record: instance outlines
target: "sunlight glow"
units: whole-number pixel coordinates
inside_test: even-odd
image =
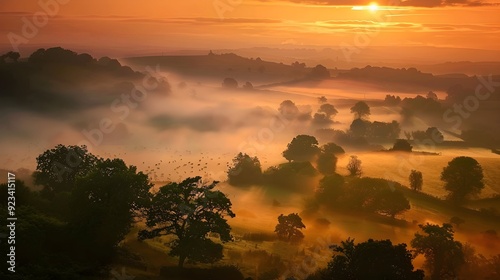
[[[354,6],[353,5],[352,10],[363,11],[377,12],[380,11],[394,11],[409,10],[409,8],[405,7],[384,6],[379,6],[379,4],[375,2],[371,2],[369,5],[363,6]]]

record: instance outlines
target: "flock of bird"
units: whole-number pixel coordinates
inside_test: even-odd
[[[163,149],[159,148],[154,157],[148,156],[141,157],[143,161],[138,162],[128,161],[127,158],[133,159],[137,159],[136,151],[127,152],[109,153],[105,153],[105,156],[113,158],[121,158],[125,160],[127,164],[137,165],[139,171],[148,175],[152,182],[164,182],[181,181],[188,177],[200,176],[205,180],[226,180],[227,172],[233,165],[233,159],[237,153],[226,152],[222,153],[195,152],[190,150],[177,150],[166,148]],[[263,157],[264,163],[268,162],[265,156]],[[158,154],[160,154],[162,159],[158,159]],[[145,157],[151,160],[144,160]],[[157,159],[152,162],[152,158]]]
[[[188,150],[176,150],[165,148],[165,150],[154,152],[163,155],[160,160],[157,156],[153,156],[157,159],[153,162],[146,160],[139,162],[128,162],[127,152],[111,153],[106,153],[106,156],[114,158],[122,158],[129,164],[137,165],[138,169],[148,175],[150,179],[155,182],[181,181],[187,177],[200,176],[205,179],[221,180],[222,174],[226,174],[227,170],[232,167],[232,158],[236,155],[231,153],[222,153],[217,155],[201,152],[199,153]],[[144,156],[150,159],[153,157]],[[133,158],[137,158],[135,155]]]

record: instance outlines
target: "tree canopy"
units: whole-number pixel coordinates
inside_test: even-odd
[[[305,228],[305,226],[302,221],[301,217],[296,213],[292,213],[285,216],[282,213],[278,218],[278,223],[276,226],[275,231],[280,239],[287,241],[298,241],[304,238],[304,234],[300,231]]]
[[[416,233],[414,238],[411,242],[411,246],[415,249],[415,254],[422,254],[426,257],[425,266],[429,271],[431,280],[438,280],[456,279],[460,266],[464,264],[464,257],[461,243],[454,240],[454,232],[452,226],[449,224],[444,224],[441,226],[427,223],[426,225],[419,225],[419,226],[423,233]]]
[[[70,146],[58,145],[54,148],[46,151],[37,157],[37,168],[33,175],[35,184],[43,186],[48,192],[58,192],[71,190],[73,187],[78,176],[86,175],[101,159],[88,152],[86,146]]]
[[[312,68],[310,73],[310,77],[314,79],[323,79],[330,78],[330,74],[329,70],[325,67],[323,65],[319,64]]]
[[[355,114],[355,118],[363,118],[367,117],[371,114],[370,109],[370,107],[363,101],[359,101],[352,107],[351,108],[351,113]]]
[[[238,88],[238,82],[233,78],[225,78],[223,81],[222,86],[223,88],[230,89],[234,89]]]
[[[170,235],[176,237],[170,244],[171,249],[170,255],[179,257],[179,267],[183,267],[186,259],[192,262],[205,262],[212,263],[222,258],[222,247],[206,237],[208,233],[217,233],[222,242],[232,241],[231,229],[227,222],[226,217],[236,217],[231,209],[232,203],[223,192],[214,190],[218,182],[214,181],[210,184],[204,184],[199,176],[186,179],[179,183],[174,182],[163,186],[154,195],[150,206],[146,212],[146,229],[139,232],[139,240],[149,239],[164,235]]]
[[[248,186],[253,184],[257,184],[261,183],[262,179],[262,173],[261,166],[260,162],[257,157],[251,157],[247,154],[239,153],[233,160],[233,165],[229,168],[228,173],[228,178],[229,184],[236,186]]]
[[[340,146],[332,142],[330,142],[321,146],[321,150],[322,152],[337,155],[344,154],[345,152],[345,150]]]
[[[317,168],[319,172],[325,175],[330,175],[335,173],[336,169],[337,159],[336,155],[345,153],[342,147],[339,146],[332,142],[327,143],[320,147],[320,153],[317,159]]]
[[[292,141],[287,145],[287,149],[281,154],[289,161],[310,161],[318,154],[320,150],[318,146],[318,142],[314,136],[306,135],[299,135],[292,139]]]
[[[421,270],[415,270],[412,263],[413,257],[411,252],[407,248],[405,243],[394,245],[390,240],[374,240],[370,239],[365,242],[355,244],[353,239],[348,238],[347,240],[343,241],[338,245],[330,246],[335,253],[326,270],[325,270],[323,279],[354,280],[370,280],[397,279],[420,280],[424,279],[424,272]]]
[[[336,115],[338,112],[334,106],[328,103],[324,103],[326,104],[322,104],[319,109],[318,112],[326,114],[326,115],[328,118]]]
[[[361,160],[358,159],[358,157],[353,155],[350,159],[349,162],[346,167],[349,172],[349,175],[352,176],[361,176],[362,173],[361,162],[362,164]]]
[[[483,170],[480,164],[474,159],[470,157],[463,156],[452,159],[443,170],[441,174],[441,180],[445,182],[444,188],[449,192],[448,199],[455,202],[462,202],[471,196],[477,195],[484,188],[483,177]]]
[[[299,113],[299,112],[298,108],[293,101],[289,100],[283,100],[285,101],[281,102],[278,110],[283,117],[289,120],[290,120],[296,117]]]
[[[407,140],[403,139],[398,139],[396,141],[391,149],[392,151],[396,151],[411,152],[413,148]]]
[[[319,172],[314,168],[310,162],[287,162],[289,163],[284,163],[277,166],[272,166],[267,169],[263,174],[263,178],[265,183],[283,190],[287,193],[294,191],[302,192],[309,189],[307,186],[313,184],[313,179]]]
[[[317,160],[317,170],[324,175],[327,175],[334,174],[336,170],[337,158],[333,153],[321,152]]]
[[[128,166],[120,159],[108,159],[98,163],[88,174],[78,178],[74,190],[71,195],[70,216],[69,226],[74,235],[80,237],[77,243],[79,248],[80,254],[88,256],[88,260],[112,255],[115,248],[129,231],[135,217],[145,210],[149,203],[151,195],[149,191],[153,184],[149,182],[148,176],[142,172],[138,172],[136,166]]]
[[[422,172],[415,170],[411,170],[411,172],[409,176],[410,188],[415,191],[420,191],[422,188],[423,183],[423,179]]]

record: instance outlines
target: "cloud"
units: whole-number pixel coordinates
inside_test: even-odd
[[[424,7],[429,8],[451,6],[473,7],[482,6],[487,6],[498,5],[498,3],[491,3],[479,0],[403,0],[399,1],[391,0],[382,0],[376,2],[381,6],[403,6]],[[352,6],[367,5],[368,2],[365,0],[286,0],[289,2],[305,4],[318,5],[345,6]],[[260,0],[264,2],[268,2],[270,1]]]
[[[123,22],[136,22],[149,23],[172,24],[192,24],[197,25],[204,24],[202,25],[213,24],[267,24],[282,23],[281,20],[261,18],[225,18],[223,21],[219,18],[202,17],[186,18],[149,18],[145,17],[123,16],[119,16],[85,15],[73,17],[65,16],[67,17],[62,16],[61,19],[72,19],[76,18],[82,20],[105,20]]]

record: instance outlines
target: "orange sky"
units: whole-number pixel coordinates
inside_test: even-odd
[[[304,47],[315,46],[336,47],[340,45],[382,46],[391,45],[421,45],[500,50],[500,6],[492,3],[469,0],[408,0],[393,6],[383,6],[381,1],[378,12],[360,8],[353,10],[353,6],[370,5],[369,1],[353,0],[291,0],[287,1],[259,0],[184,0],[180,1],[160,0],[137,1],[133,0],[59,0],[58,11],[55,15],[49,16],[47,24],[43,25],[43,10],[36,1],[18,1],[2,0],[0,4],[0,44],[3,49],[13,49],[10,41],[14,41],[21,52],[26,52],[32,45],[45,47],[59,45],[80,50],[99,50],[113,54],[128,54],[171,49],[224,49],[261,46],[289,46]],[[23,35],[23,18],[31,23],[36,12],[41,26],[34,34]],[[47,3],[57,0],[41,0]],[[216,10],[217,3],[221,10]]]

